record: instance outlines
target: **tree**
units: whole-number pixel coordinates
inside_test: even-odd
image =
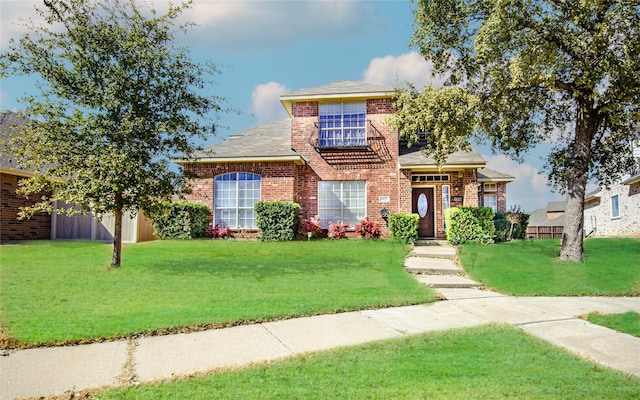
[[[26,106],[22,113],[33,122],[10,145],[22,167],[38,171],[34,177],[23,181],[20,191],[26,195],[48,189],[53,195],[43,198],[33,207],[22,210],[21,216],[28,217],[38,211],[53,211],[56,199],[77,204],[83,213],[93,212],[98,218],[110,212],[116,217],[112,267],[121,265],[122,213],[149,209],[154,202],[170,198],[181,182],[181,171],[170,169],[170,159],[178,154],[189,157],[196,149],[196,142],[215,132],[214,116],[220,111],[220,98],[202,93],[210,90],[210,77],[217,71],[212,63],[198,64],[191,60],[187,49],[174,44],[175,33],[186,30],[191,24],[177,25],[177,19],[192,2],[170,7],[163,16],[153,9],[143,12],[133,0],[44,0],[44,8],[36,10],[46,19],[46,24],[25,23],[30,31],[16,42],[12,40],[9,50],[0,57],[2,76],[34,74],[42,79],[38,86],[40,94],[22,99]]]
[[[472,138],[488,138],[494,148],[517,159],[541,141],[554,141],[554,147],[549,155],[546,170],[553,185],[567,194],[566,219],[560,258],[564,260],[581,260],[583,252],[583,215],[585,190],[588,179],[593,176],[606,185],[634,169],[630,146],[640,138],[637,126],[640,116],[640,6],[637,0],[418,0],[415,15],[414,33],[411,44],[418,47],[423,57],[434,64],[434,72],[448,75],[444,88],[427,88],[421,93],[411,87],[399,90],[396,105],[399,112],[391,121],[410,142],[417,141],[418,132],[427,133],[432,144],[429,149],[439,162],[454,151],[468,146]]]

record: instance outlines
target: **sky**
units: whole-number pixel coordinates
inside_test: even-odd
[[[411,82],[417,87],[441,83],[441,79],[432,76],[430,65],[409,44],[413,30],[413,4],[407,0],[368,1],[360,0],[329,1],[325,0],[249,1],[194,0],[194,6],[183,14],[184,20],[194,22],[198,25],[176,39],[181,44],[189,47],[191,55],[195,61],[214,61],[220,72],[211,88],[212,94],[226,99],[226,105],[239,111],[220,114],[218,134],[203,144],[214,144],[239,131],[284,118],[288,116],[278,99],[285,93],[343,80],[362,81],[391,86]],[[487,161],[487,167],[514,176],[516,180],[507,185],[508,208],[517,204],[527,211],[545,207],[548,202],[564,200],[564,196],[552,192],[544,175],[538,174],[552,145],[544,142],[527,154],[522,165],[501,154],[496,154],[486,145],[475,146]],[[6,50],[10,38],[17,39],[27,31],[17,23],[20,18],[38,19],[33,7],[41,2],[31,0],[0,0],[0,49]],[[11,77],[0,80],[0,109],[20,110],[19,97],[37,92],[34,77]],[[151,4],[161,11],[168,4],[164,1],[140,0],[141,6]]]

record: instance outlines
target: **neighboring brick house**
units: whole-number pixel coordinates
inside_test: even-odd
[[[0,143],[0,242],[20,240],[49,239],[51,235],[51,216],[46,213],[38,213],[28,220],[18,220],[18,214],[20,207],[32,206],[36,202],[16,194],[16,190],[20,181],[33,175],[33,171],[24,170],[17,167],[12,154],[5,149],[4,145]],[[11,111],[0,111],[0,140],[3,144],[8,137],[15,134],[15,128],[23,125],[27,122]],[[32,195],[30,199],[37,199],[47,193],[41,193],[36,195]]]
[[[585,196],[584,225],[585,235],[594,236],[640,235],[640,173],[633,176],[627,175],[619,182],[609,188],[598,189]],[[640,146],[635,146],[632,150],[640,171]]]
[[[196,161],[176,160],[200,178],[191,181],[192,193],[186,198],[208,205],[212,210],[212,225],[225,225],[238,230],[256,230],[254,204],[258,201],[294,201],[301,205],[301,218],[319,215],[322,226],[326,228],[330,222],[342,221],[352,227],[366,216],[381,224],[386,236],[386,213],[412,212],[420,214],[419,236],[427,238],[445,238],[443,209],[456,206],[478,206],[481,199],[499,211],[506,211],[506,184],[515,178],[485,168],[486,162],[476,150],[453,153],[442,168],[438,169],[435,161],[421,152],[419,142],[410,147],[387,122],[393,111],[394,88],[359,82],[343,81],[282,95],[280,99],[290,118],[240,132],[196,155]]]
[[[34,175],[33,171],[17,168],[13,155],[2,145],[10,136],[18,134],[17,129],[26,123],[17,113],[5,110],[0,112],[0,178],[0,242],[27,240],[50,239],[71,239],[105,241],[112,241],[115,228],[115,221],[111,215],[106,215],[100,222],[90,214],[69,216],[64,214],[40,212],[34,215],[28,220],[18,220],[18,214],[20,207],[31,206],[44,195],[50,196],[52,193],[43,193],[33,194],[26,198],[16,193],[19,181]],[[122,237],[124,243],[144,241],[155,239],[151,223],[139,212],[135,217],[125,214],[123,221]],[[68,208],[69,206],[55,203],[55,207]]]

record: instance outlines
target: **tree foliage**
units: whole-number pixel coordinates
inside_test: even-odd
[[[632,143],[640,139],[640,40],[640,6],[637,0],[544,0],[418,0],[412,42],[426,59],[433,63],[435,72],[448,75],[444,89],[427,88],[422,94],[411,88],[400,90],[396,107],[400,110],[418,109],[416,118],[432,124],[406,123],[406,114],[399,113],[393,122],[409,139],[421,132],[429,135],[430,149],[440,163],[456,149],[464,149],[474,135],[488,138],[495,149],[518,160],[531,148],[542,141],[552,141],[554,145],[545,167],[551,183],[567,195],[567,215],[561,258],[575,260],[582,259],[583,200],[588,177],[595,177],[603,184],[609,184],[635,168],[630,149]],[[469,120],[465,123],[455,119],[449,129],[450,120],[437,116],[446,110],[447,101],[453,108],[447,113],[462,114]],[[443,131],[448,139],[455,138],[454,145],[437,145]],[[436,105],[417,106],[424,96],[432,96]]]
[[[92,212],[99,217],[112,212],[116,218],[113,266],[120,265],[120,233],[122,213],[148,209],[154,201],[171,198],[181,181],[182,172],[170,169],[170,159],[179,154],[188,157],[196,148],[196,142],[215,132],[214,119],[223,100],[211,94],[211,77],[217,72],[213,63],[198,64],[191,60],[187,49],[174,44],[175,34],[186,30],[190,25],[178,25],[177,19],[190,2],[176,6],[170,5],[167,12],[161,15],[153,9],[141,9],[135,0],[45,0],[43,8],[36,10],[47,22],[41,25],[25,22],[30,31],[17,41],[12,40],[8,51],[0,56],[2,75],[35,75],[40,77],[38,95],[22,98],[25,107],[22,113],[32,121],[20,137],[14,138],[11,146],[21,167],[38,171],[34,177],[25,181],[19,190],[26,195],[46,189],[54,191],[50,198],[42,198],[35,206],[22,210],[25,217],[40,210],[53,211],[55,199],[79,204],[82,213]]]

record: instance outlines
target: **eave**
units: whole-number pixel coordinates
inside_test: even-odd
[[[24,177],[30,177],[35,176],[33,172],[26,171],[17,169],[0,167],[0,173]]]
[[[638,183],[640,183],[640,174],[631,177],[621,182],[622,184],[627,185],[632,185]]]
[[[315,101],[320,103],[325,102],[335,102],[336,100],[359,101],[364,101],[370,99],[392,98],[393,93],[385,92],[361,92],[363,93],[340,94],[306,95],[297,95],[289,96],[285,95],[280,97],[280,101],[289,115],[292,116],[292,104],[296,102]]]
[[[174,160],[177,164],[182,165],[198,164],[211,163],[215,164],[230,163],[264,162],[292,162],[298,165],[304,165],[307,161],[301,156],[291,155],[293,156],[275,156],[253,157],[241,157],[199,158],[191,160],[182,159]]]
[[[467,164],[446,164],[439,168],[436,164],[408,164],[400,165],[400,170],[430,170],[449,171],[453,171],[465,169],[469,169],[482,168],[486,166],[486,163],[469,163]]]

